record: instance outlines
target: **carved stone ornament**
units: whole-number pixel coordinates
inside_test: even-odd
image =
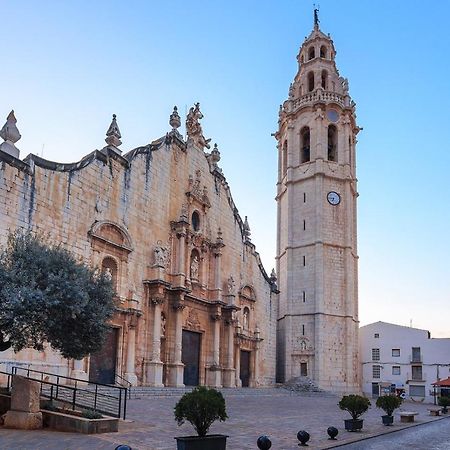
[[[199,274],[199,260],[197,256],[198,255],[193,255],[191,259],[190,270],[190,278],[196,280],[198,280]]]
[[[203,115],[200,110],[200,104],[196,103],[193,107],[191,107],[187,116],[186,123],[186,129],[188,140],[195,144],[202,149],[205,147],[209,149],[211,139],[206,139],[203,134],[201,125],[199,120],[203,118]]]
[[[236,284],[232,275],[231,274],[227,281],[226,289],[226,293],[229,295],[235,295],[236,291]]]
[[[106,133],[107,138],[106,136],[105,142],[109,145],[116,147],[119,147],[122,143],[120,139],[121,139],[121,134],[118,125],[117,126],[116,116],[114,113],[113,116],[112,121]]]
[[[208,195],[207,187],[205,186],[201,187],[201,171],[197,170],[195,174],[195,178],[191,175],[189,176],[188,185],[188,190],[185,194],[189,197],[196,200],[205,207],[210,207],[210,203]]]
[[[170,251],[170,247],[167,245],[163,245],[162,241],[158,241],[156,246],[155,246],[153,251],[154,253],[154,265],[155,267],[159,267],[167,269],[170,265],[170,258],[171,256]]]
[[[199,330],[201,324],[197,313],[195,309],[190,308],[185,322],[185,326],[188,328]]]

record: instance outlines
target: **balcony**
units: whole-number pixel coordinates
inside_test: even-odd
[[[298,98],[293,101],[293,111],[303,106],[315,103],[319,101],[330,103],[335,103],[343,107],[351,106],[350,103],[349,97],[334,92],[326,91],[319,89],[312,92],[306,94]]]
[[[422,363],[423,361],[423,359],[422,354],[411,354],[413,355],[409,355],[409,360],[411,364],[416,363]]]

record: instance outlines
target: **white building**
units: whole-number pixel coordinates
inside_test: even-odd
[[[450,338],[431,338],[430,331],[387,323],[379,321],[360,328],[360,353],[362,365],[362,390],[366,395],[375,397],[384,392],[404,393],[406,397],[418,401],[433,402],[433,396],[434,390],[432,384],[438,380],[447,378],[450,374]]]

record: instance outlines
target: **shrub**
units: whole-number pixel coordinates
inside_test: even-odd
[[[442,396],[438,398],[438,402],[439,406],[446,407],[450,406],[450,397],[444,396]]]
[[[205,387],[197,387],[192,392],[184,394],[175,406],[174,413],[178,425],[182,425],[186,420],[190,422],[200,437],[204,437],[215,420],[225,421],[228,417],[226,413],[225,402],[224,398],[220,392],[214,389],[209,389]]]
[[[81,416],[84,418],[91,419],[100,419],[104,416],[98,412],[90,409],[86,409],[81,412]]]
[[[402,403],[402,399],[401,398],[394,395],[388,395],[384,396],[381,396],[377,398],[376,402],[376,406],[379,408],[383,409],[388,416],[392,416],[393,413],[395,409],[399,408]]]
[[[49,411],[57,411],[59,408],[51,401],[46,401],[42,403],[42,409]]]
[[[368,398],[358,395],[351,394],[353,395],[343,396],[338,405],[339,405],[340,409],[349,412],[353,420],[357,420],[362,414],[366,412],[371,404]]]

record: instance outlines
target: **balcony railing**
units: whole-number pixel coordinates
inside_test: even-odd
[[[335,92],[325,91],[319,89],[304,95],[293,101],[293,106],[294,110],[302,106],[319,101],[329,102],[333,102],[343,107],[350,106],[349,101],[349,97],[339,94]]]
[[[413,355],[409,355],[410,362],[413,363],[422,363],[423,361],[422,354],[411,354]]]

